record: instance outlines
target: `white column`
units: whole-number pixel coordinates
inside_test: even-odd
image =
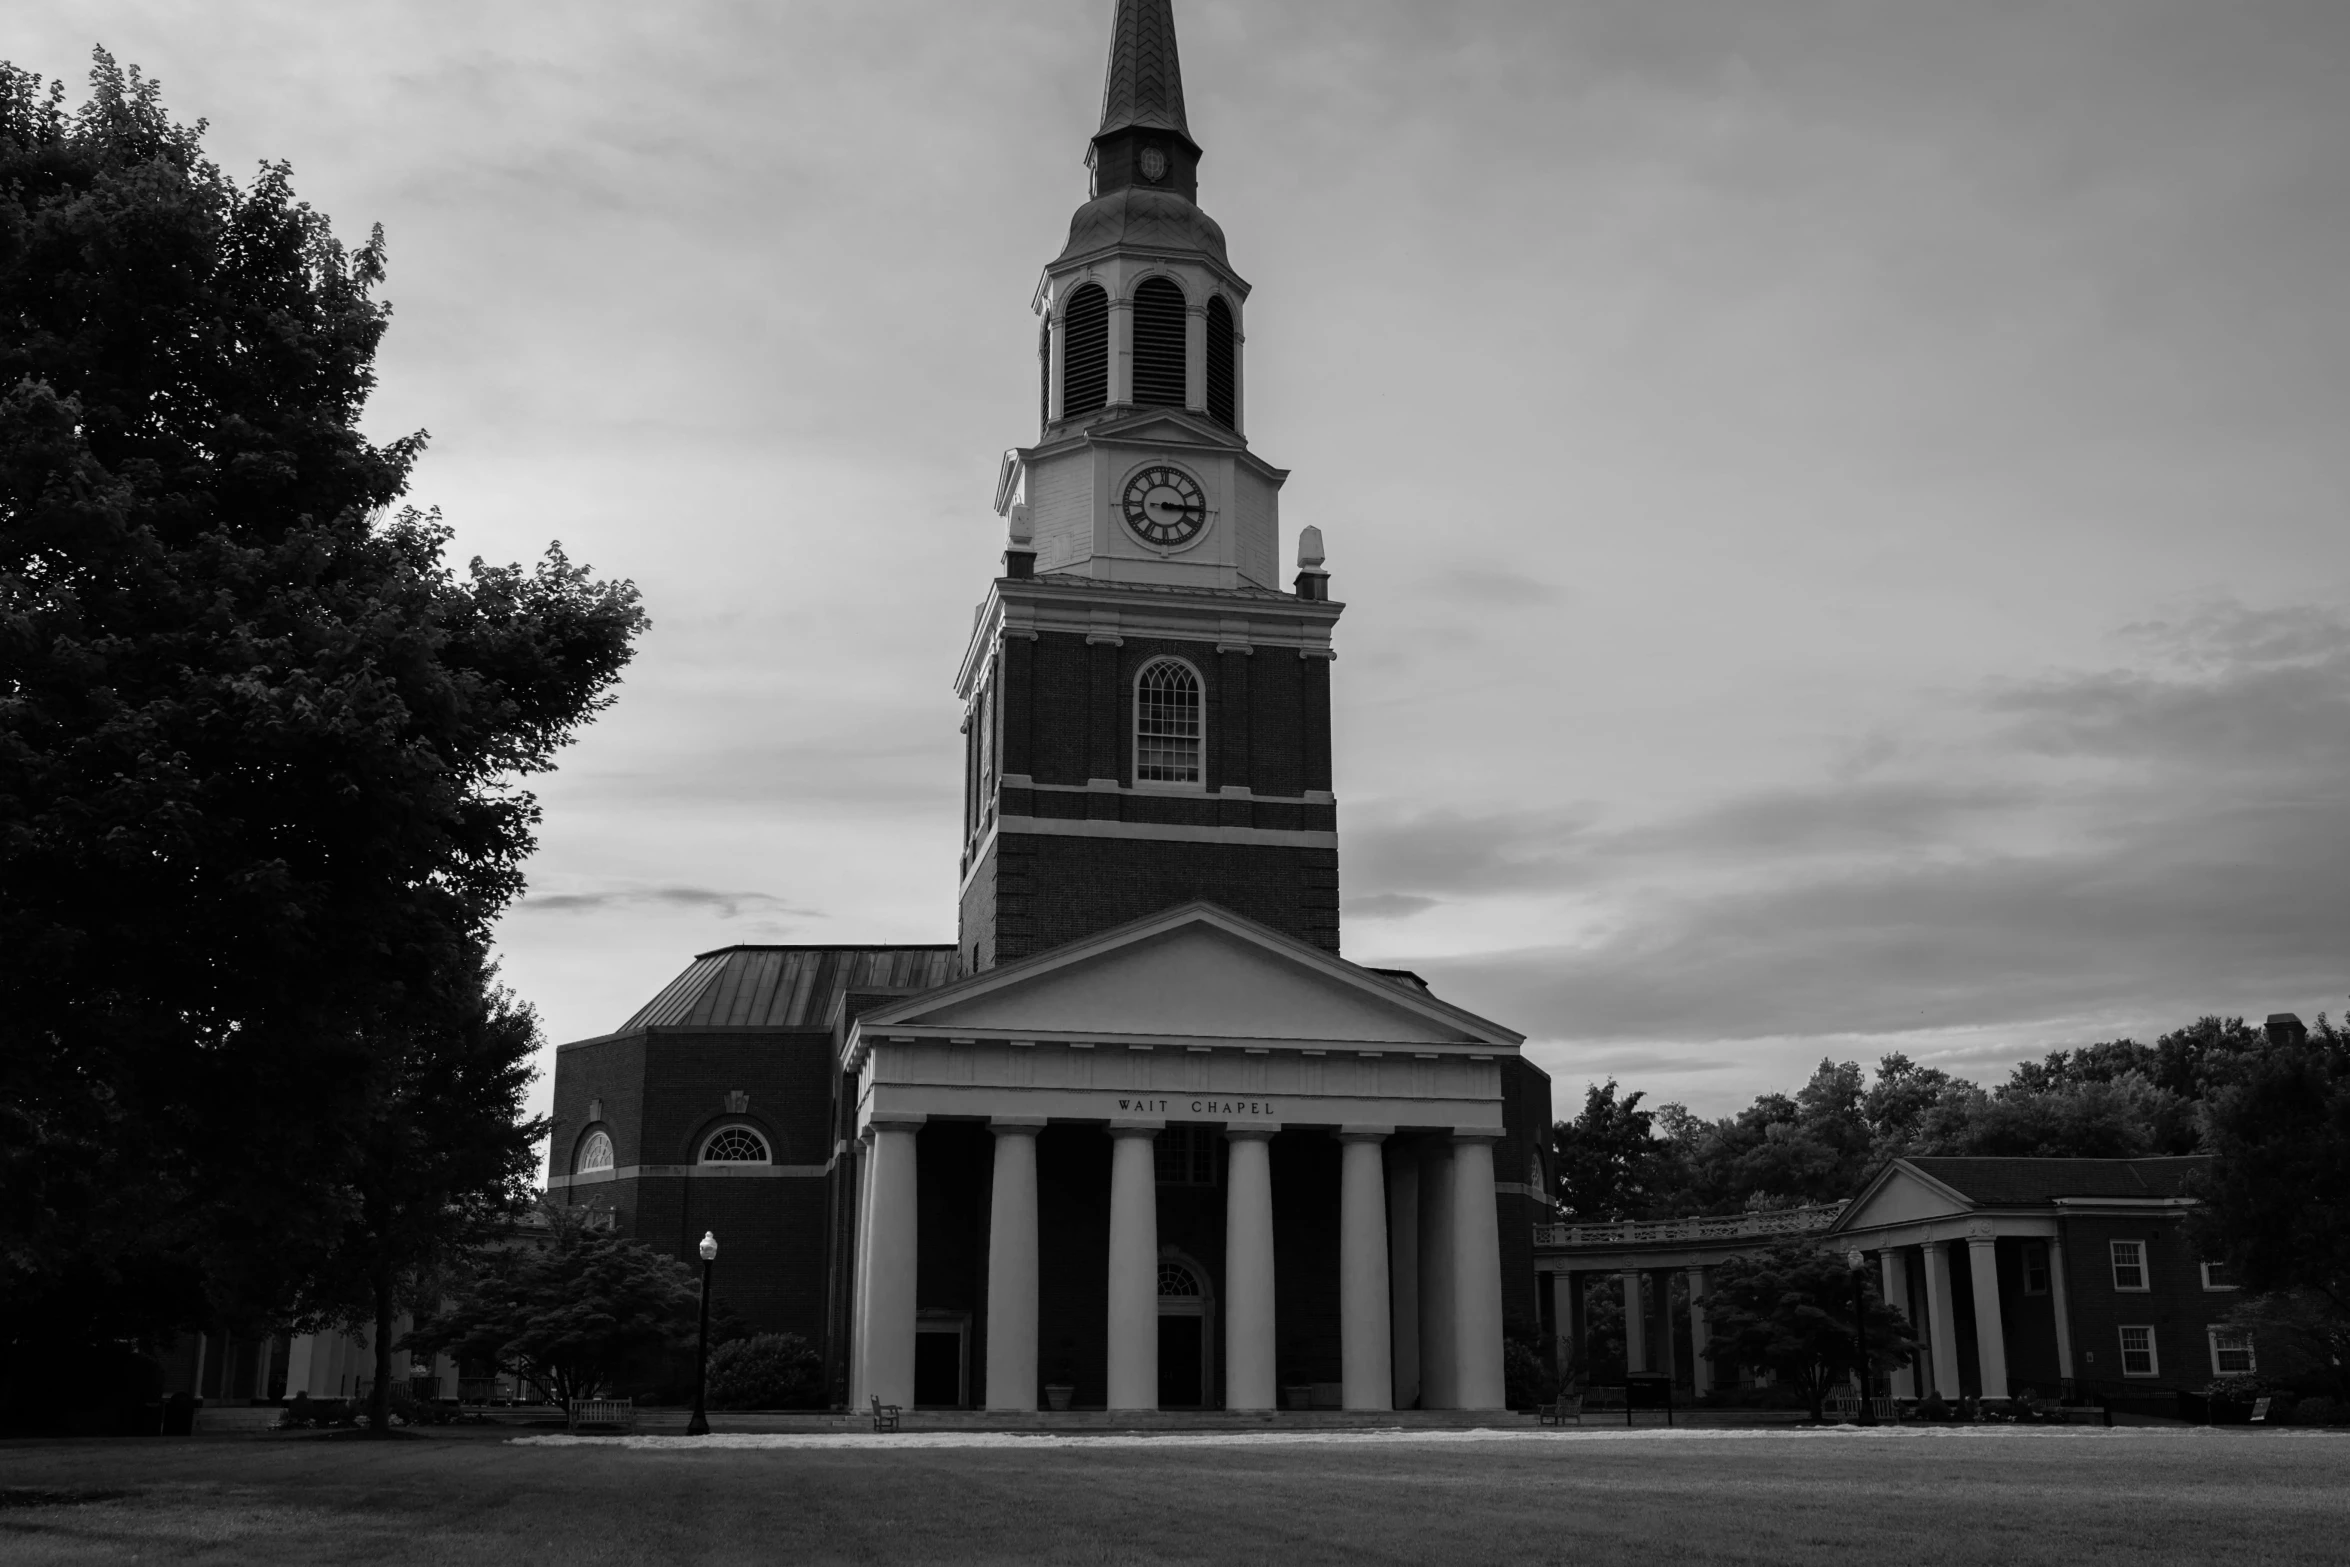
[[[991,1123],[995,1141],[991,1194],[987,1308],[986,1409],[998,1412],[1034,1412],[1038,1403],[1038,1237],[1036,1143],[1042,1120],[998,1118]]]
[[[1622,1294],[1625,1347],[1625,1367],[1627,1375],[1646,1371],[1648,1367],[1645,1302],[1641,1273],[1635,1269],[1619,1274]]]
[[[1408,1145],[1392,1149],[1386,1165],[1390,1280],[1393,1400],[1398,1409],[1413,1409],[1421,1397],[1418,1230],[1419,1190],[1417,1150]]]
[[[1457,1407],[1472,1410],[1502,1410],[1507,1404],[1503,1365],[1503,1312],[1498,1227],[1492,1149],[1500,1134],[1479,1132],[1454,1136],[1453,1222],[1455,1333],[1458,1360]]]
[[[867,1403],[867,1351],[871,1335],[869,1316],[869,1281],[872,1153],[873,1135],[869,1128],[861,1131],[856,1141],[857,1154],[852,1162],[852,1237],[849,1368],[849,1392],[852,1408],[863,1409]]]
[[[1133,400],[1133,313],[1131,297],[1112,297],[1109,308],[1109,402],[1113,405],[1131,404]]]
[[[1908,1285],[1905,1253],[1901,1248],[1885,1247],[1879,1252],[1882,1294],[1887,1305],[1900,1310],[1905,1317],[1909,1314]],[[1904,1398],[1916,1396],[1914,1373],[1910,1362],[1905,1360],[1889,1374],[1887,1389],[1890,1396]]]
[[[1204,412],[1206,405],[1206,306],[1202,303],[1186,307],[1186,409]]]
[[[1677,1360],[1670,1299],[1671,1274],[1669,1270],[1649,1270],[1648,1275],[1653,1284],[1657,1309],[1656,1370],[1669,1377],[1677,1376]]]
[[[1348,1410],[1387,1411],[1394,1407],[1385,1190],[1381,1149],[1389,1128],[1342,1127],[1340,1244],[1343,1407]]]
[[[2062,1236],[2050,1238],[2048,1243],[2050,1290],[2060,1378],[2071,1380],[2076,1376],[2066,1273],[2066,1260]]]
[[[1948,1254],[1944,1243],[1930,1240],[1922,1248],[1926,1279],[1930,1349],[1935,1392],[1947,1401],[1955,1402],[1961,1394],[1955,1323],[1955,1313]]]
[[[2005,1399],[2009,1392],[1994,1237],[1985,1235],[1968,1237],[1972,1293],[1975,1311],[1981,1396],[1986,1399]]]
[[[911,1406],[913,1399],[917,1271],[917,1133],[920,1120],[874,1120],[869,1232],[866,1391],[885,1405]]]
[[[1576,1347],[1573,1327],[1575,1274],[1562,1270],[1550,1273],[1555,1344],[1553,1352],[1556,1368],[1563,1379],[1573,1370]]]
[[[1686,1270],[1692,1355],[1692,1398],[1702,1398],[1709,1394],[1713,1386],[1713,1366],[1706,1354],[1710,1336],[1705,1301],[1708,1286],[1707,1271],[1704,1267],[1691,1267]]]
[[[312,1332],[293,1336],[289,1348],[286,1396],[290,1399],[299,1394],[310,1394],[314,1352],[318,1336]]]
[[[1066,339],[1063,310],[1065,299],[1057,292],[1048,309],[1047,319],[1050,323],[1049,372],[1049,419],[1057,419],[1063,417],[1065,406]]]
[[[1457,1306],[1453,1278],[1455,1264],[1452,1149],[1444,1135],[1423,1138],[1418,1166],[1418,1257],[1420,1409],[1459,1408],[1455,1322]]]
[[[1153,1140],[1159,1127],[1113,1124],[1110,1133],[1113,1140],[1108,1271],[1108,1407],[1112,1410],[1155,1410],[1158,1406],[1157,1228]]]
[[[1273,1203],[1269,1164],[1270,1127],[1232,1127],[1225,1132],[1228,1144],[1225,1288],[1226,1409],[1271,1411],[1277,1407]]]
[[[1246,415],[1246,384],[1244,354],[1244,342],[1239,315],[1235,312],[1233,346],[1234,402],[1234,434],[1245,435]]]

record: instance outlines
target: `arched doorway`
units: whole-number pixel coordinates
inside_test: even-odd
[[[1159,1404],[1161,1408],[1204,1408],[1213,1405],[1213,1301],[1205,1268],[1174,1248],[1162,1248],[1158,1269],[1158,1308]]]

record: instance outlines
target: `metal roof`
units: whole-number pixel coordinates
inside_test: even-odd
[[[954,945],[886,947],[736,946],[698,955],[692,964],[615,1032],[624,1034],[651,1027],[680,1028],[705,1027],[800,1029],[828,1029],[841,996],[849,990],[917,991],[935,988],[956,977],[958,950]]]
[[[1169,130],[1188,138],[1178,53],[1170,0],[1118,0],[1104,90],[1102,122],[1097,136],[1134,126]]]
[[[2128,1158],[2058,1158],[1925,1156],[1901,1161],[1977,1203],[2005,1206],[2049,1203],[2061,1198],[2176,1198],[2186,1196],[2188,1179],[2211,1163],[2208,1156]]]

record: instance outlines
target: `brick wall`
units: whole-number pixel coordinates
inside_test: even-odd
[[[2072,1319],[2077,1378],[2085,1390],[2122,1394],[2200,1387],[2213,1377],[2207,1332],[2242,1296],[2233,1290],[2206,1290],[2181,1217],[2151,1212],[2142,1217],[2068,1216],[2061,1220]],[[2152,1378],[2122,1375],[2119,1329],[2124,1325],[2153,1327],[2159,1369]],[[2121,1292],[2114,1287],[2110,1243],[2118,1239],[2143,1242],[2149,1288],[2143,1293]]]

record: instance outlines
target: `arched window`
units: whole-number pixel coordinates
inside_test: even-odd
[[[1206,406],[1210,417],[1230,428],[1237,428],[1237,392],[1234,319],[1230,308],[1220,296],[1209,302],[1206,320]]]
[[[1136,291],[1133,306],[1133,403],[1138,406],[1184,407],[1186,403],[1187,378],[1186,303],[1180,287],[1162,276],[1145,280]]]
[[[1201,1299],[1205,1293],[1198,1279],[1184,1263],[1163,1257],[1158,1264],[1158,1295],[1163,1299]]]
[[[753,1128],[739,1124],[724,1127],[713,1133],[703,1144],[699,1162],[706,1164],[766,1164],[772,1162],[766,1140]]]
[[[1175,659],[1158,659],[1145,667],[1137,680],[1135,703],[1135,777],[1138,782],[1197,784],[1203,781],[1202,752],[1202,704],[1199,678],[1189,666]]]
[[[581,1143],[575,1162],[574,1173],[581,1174],[613,1170],[615,1163],[614,1148],[611,1140],[605,1131],[599,1129],[591,1132]]]
[[[1079,288],[1068,300],[1062,319],[1064,367],[1063,417],[1072,417],[1098,410],[1107,404],[1109,383],[1109,341],[1108,296],[1100,286],[1089,284]]]

